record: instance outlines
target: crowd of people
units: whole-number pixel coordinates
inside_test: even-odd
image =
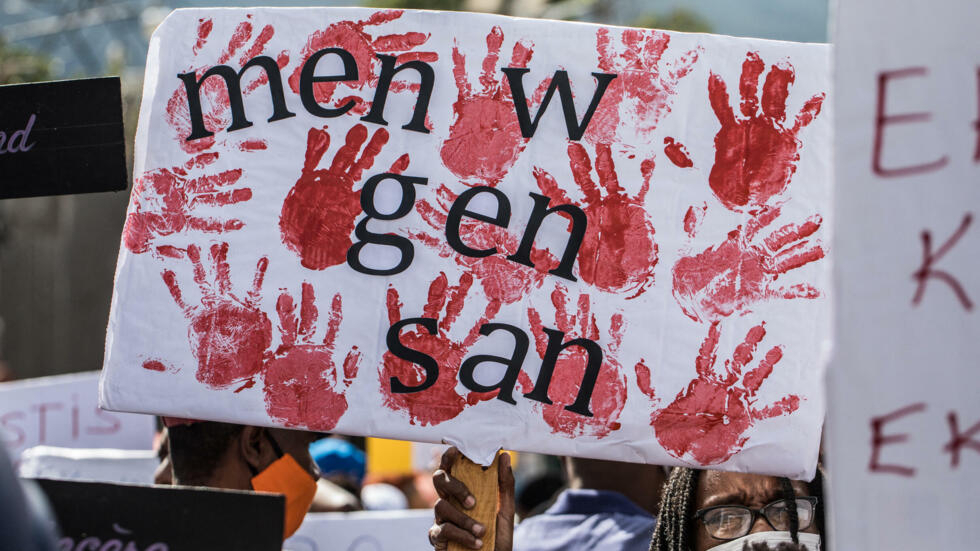
[[[504,453],[499,462],[499,498],[494,551],[555,551],[559,550],[662,551],[799,550],[818,551],[823,548],[824,514],[821,473],[810,483],[765,475],[617,462],[569,457],[561,458],[563,483],[552,496],[537,490],[539,503],[528,503],[526,493],[535,492],[533,483],[523,485],[524,500],[515,498],[515,480],[509,454]],[[294,533],[307,511],[351,511],[364,508],[368,493],[383,493],[387,499],[372,498],[379,508],[409,507],[411,491],[361,492],[375,486],[392,488],[389,484],[364,486],[364,453],[345,441],[316,433],[220,423],[167,419],[156,483],[233,489],[272,491],[286,495],[285,537]],[[427,537],[435,550],[445,550],[451,541],[471,549],[481,549],[487,528],[466,514],[476,507],[476,499],[463,482],[449,474],[461,452],[449,447],[431,480],[438,498],[433,505],[435,521]]]
[[[824,508],[821,470],[810,483],[763,475],[566,457],[560,458],[561,480],[546,476],[522,481],[517,492],[510,454],[502,453],[498,462],[498,498],[493,551],[577,551],[581,550],[638,551],[819,551],[824,548]],[[468,487],[450,473],[462,454],[451,446],[442,455],[427,487],[415,476],[366,480],[366,453],[348,439],[312,432],[165,417],[156,442],[160,462],[154,476],[154,484],[279,493],[285,495],[284,540],[297,531],[308,512],[345,512],[370,509],[432,508],[435,519],[427,535],[434,551],[448,550],[450,542],[469,549],[482,549],[488,528],[470,516],[478,503]],[[0,481],[8,510],[17,512],[6,538],[20,534],[25,549],[53,549],[39,519],[50,515],[36,489],[26,480],[18,486],[12,477]]]

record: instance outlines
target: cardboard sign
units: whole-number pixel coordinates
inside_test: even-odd
[[[78,551],[87,549],[134,548],[143,551],[171,551],[213,549],[241,549],[278,551],[282,545],[284,497],[280,495],[237,491],[161,486],[145,486],[39,479],[38,483],[46,495],[56,518],[62,536],[58,542],[59,549]]]
[[[976,549],[976,538],[964,526],[973,526],[980,503],[980,378],[977,374],[977,337],[980,333],[980,224],[980,202],[977,112],[980,50],[972,23],[980,19],[980,5],[966,0],[943,0],[927,4],[878,0],[838,3],[836,49],[837,134],[836,249],[837,315],[835,357],[831,372],[828,456],[835,523],[833,549],[845,551],[871,549]]]
[[[315,513],[307,514],[299,530],[283,544],[283,551],[426,551],[432,548],[427,536],[434,519],[432,510],[404,510],[397,511],[342,513]]]
[[[98,407],[98,372],[81,373],[0,383],[0,439],[15,463],[23,450],[41,444],[77,448],[151,449],[155,430],[153,416],[124,414],[105,411]]]
[[[120,81],[118,77],[98,78],[0,86],[0,199],[10,198],[126,190],[127,184]]]
[[[830,127],[826,114],[829,50],[825,46],[520,19],[478,14],[314,8],[176,11],[151,38],[136,154],[136,179],[123,235],[107,339],[103,403],[107,408],[459,445],[469,457],[488,464],[496,448],[655,463],[705,465],[804,476],[814,468],[823,412],[822,367],[830,327],[824,217],[830,204]]]
[[[160,462],[156,452],[151,450],[87,449],[65,448],[49,446],[36,446],[26,450],[21,454],[18,475],[25,478],[44,478],[64,480],[84,480],[102,482],[123,483],[148,485],[154,483],[154,474]]]

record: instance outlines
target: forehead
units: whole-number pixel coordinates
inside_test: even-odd
[[[697,508],[725,504],[734,504],[760,506],[782,497],[783,493],[781,482],[778,477],[746,473],[736,473],[717,471],[704,471],[700,476],[697,489]],[[807,484],[798,481],[792,481],[793,487],[797,496],[809,496]]]

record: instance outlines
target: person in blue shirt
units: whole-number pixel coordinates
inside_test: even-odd
[[[649,548],[666,475],[662,466],[562,457],[568,487],[542,513],[525,520],[514,529],[514,507],[513,478],[508,455],[504,453],[499,464],[500,496],[495,551],[571,551],[600,549],[612,551],[645,551]],[[455,506],[451,497],[468,509],[475,505],[473,497],[463,483],[449,475],[449,469],[460,453],[452,447],[443,455],[440,467],[432,477],[440,498],[435,507],[436,522],[428,534],[435,550],[447,549],[449,540],[476,549],[482,546],[483,528]]]

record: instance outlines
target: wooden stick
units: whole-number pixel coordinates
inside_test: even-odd
[[[473,462],[461,454],[452,466],[450,474],[465,484],[476,500],[476,505],[473,509],[467,510],[457,503],[463,511],[486,528],[486,533],[482,536],[483,544],[481,551],[494,551],[499,495],[498,465],[500,460],[499,451],[490,467],[484,467]],[[472,549],[450,542],[448,551],[472,551]]]

